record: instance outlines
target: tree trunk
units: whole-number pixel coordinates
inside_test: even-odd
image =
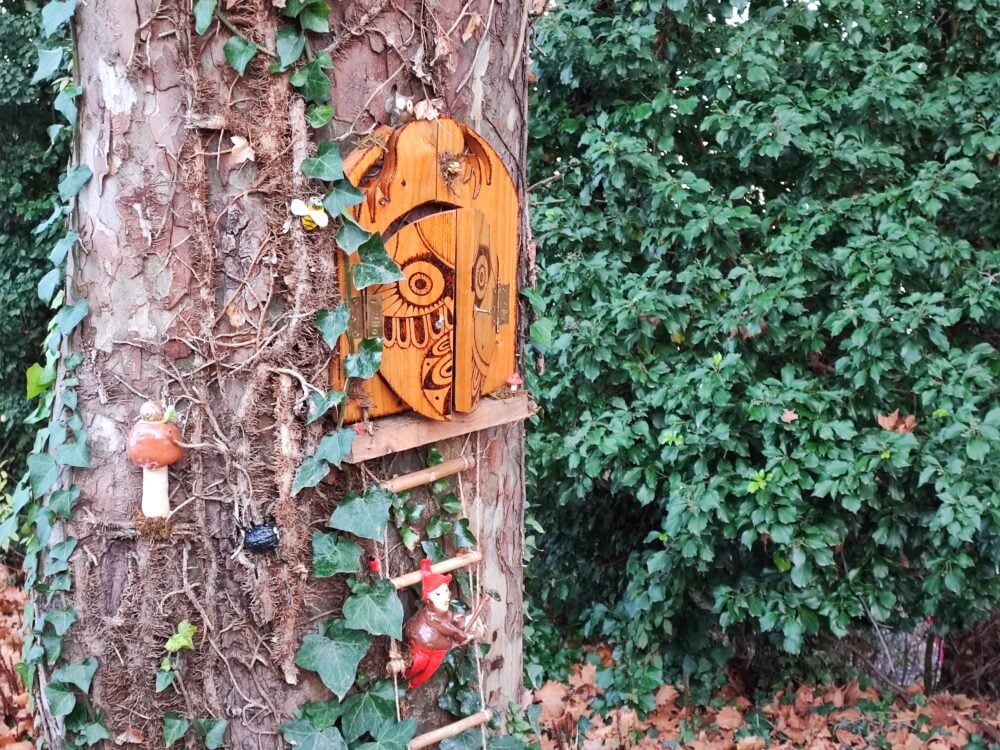
[[[236,28],[262,50],[275,52],[277,31],[290,20],[258,0],[219,3],[224,19],[196,36],[190,5],[169,0],[82,2],[75,13],[79,76],[85,92],[80,113],[78,157],[95,175],[80,195],[75,222],[82,240],[70,272],[70,299],[86,299],[91,312],[71,343],[86,359],[75,373],[94,468],[73,472],[82,494],[63,533],[80,540],[71,561],[75,588],[67,595],[79,618],[68,634],[63,658],[75,661],[94,655],[100,663],[89,696],[112,736],[162,748],[163,715],[230,720],[226,747],[282,748],[278,727],[304,702],[332,697],[313,673],[296,668],[293,657],[304,636],[340,607],[347,594],[342,575],[318,580],[310,577],[311,531],[322,527],[347,490],[420,462],[422,450],[346,468],[334,482],[291,495],[293,472],[324,434],[324,422],[306,425],[302,380],[325,389],[330,352],[311,323],[316,311],[338,303],[337,252],[330,233],[306,232],[288,213],[289,202],[315,192],[299,168],[321,140],[337,140],[344,148],[389,119],[385,104],[395,90],[416,100],[440,98],[440,109],[477,130],[501,155],[523,196],[527,9],[514,0],[359,0],[331,3],[330,34],[309,34],[312,51],[331,50],[335,120],[319,132],[310,129],[287,73],[268,73],[272,57],[259,52],[240,78],[226,62],[223,47]],[[489,429],[441,446],[446,456],[478,450],[479,467],[461,476],[482,495],[485,584],[502,595],[490,614],[491,650],[483,662],[488,703],[500,711],[519,696],[521,677],[522,427],[517,424]],[[168,535],[137,517],[142,473],[125,458],[125,438],[147,398],[176,404],[187,456],[169,470],[172,516]],[[153,684],[166,641],[183,619],[196,624],[195,650],[182,652],[176,684],[157,694]],[[242,527],[265,522],[276,523],[282,536],[277,553],[256,555],[241,548]],[[388,645],[381,637],[362,664],[362,672],[382,677]],[[417,698],[410,707],[425,730],[442,722]],[[247,139],[255,158],[241,162],[233,138]],[[394,554],[391,565],[415,567],[415,556]]]

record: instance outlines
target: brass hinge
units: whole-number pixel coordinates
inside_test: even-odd
[[[509,324],[510,320],[510,309],[509,305],[510,285],[506,284],[498,284],[496,288],[496,299],[494,309],[496,310],[495,327],[498,332],[501,326]]]
[[[383,336],[383,313],[381,297],[377,294],[363,292],[357,296],[350,297],[348,302],[349,316],[349,330],[351,337],[356,340],[364,338],[379,338]]]

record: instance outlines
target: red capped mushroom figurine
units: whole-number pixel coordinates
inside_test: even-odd
[[[168,466],[178,461],[183,455],[183,449],[179,444],[182,438],[178,427],[172,423],[173,411],[172,407],[165,412],[161,404],[149,400],[141,407],[139,419],[130,432],[127,445],[127,457],[143,469],[143,484],[141,511],[148,518],[165,518],[169,516]]]
[[[516,372],[515,372],[507,378],[507,383],[511,392],[517,392],[524,381],[522,377]]]

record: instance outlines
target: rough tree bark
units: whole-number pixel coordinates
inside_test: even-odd
[[[90,704],[102,710],[112,736],[160,747],[163,713],[230,719],[227,747],[281,748],[277,727],[304,701],[331,697],[312,673],[296,669],[293,652],[322,614],[338,611],[346,593],[337,579],[310,579],[310,530],[321,527],[350,484],[418,464],[413,454],[342,473],[337,482],[290,496],[291,473],[322,435],[322,425],[306,426],[299,376],[322,388],[329,355],[311,324],[314,311],[337,304],[335,250],[330,235],[304,232],[288,215],[289,200],[311,194],[298,167],[319,139],[350,143],[389,119],[384,105],[394,90],[417,99],[441,98],[441,109],[483,133],[505,161],[523,195],[527,6],[514,0],[359,0],[331,3],[331,34],[311,36],[313,51],[331,50],[335,121],[322,132],[310,131],[287,74],[269,74],[267,54],[258,54],[241,79],[226,63],[222,48],[232,30],[218,21],[203,37],[195,35],[190,3],[173,0],[106,0],[80,4],[75,17],[79,73],[84,89],[77,157],[95,173],[80,197],[75,223],[82,239],[71,270],[70,298],[86,298],[92,312],[71,342],[84,355],[79,390],[94,468],[74,473],[83,493],[66,530],[80,541],[71,562],[75,584],[71,598],[80,618],[66,639],[68,659],[99,658]],[[507,425],[471,436],[480,455],[479,484],[485,507],[486,584],[504,597],[490,617],[491,651],[485,660],[487,697],[496,709],[518,698],[521,676],[522,427]],[[135,524],[141,475],[124,457],[124,440],[142,402],[151,397],[178,404],[188,457],[171,470],[172,529],[167,539],[156,539]],[[229,0],[218,5],[228,22],[264,50],[274,51],[281,11],[262,0]],[[197,648],[185,656],[180,690],[153,691],[165,640],[184,618],[198,625]],[[239,525],[271,520],[283,531],[277,556],[239,554]],[[232,136],[248,139],[256,158],[238,164],[233,152]],[[384,669],[385,643],[361,665],[371,675]],[[448,456],[471,444],[458,438],[443,448]],[[431,709],[413,706],[429,727]]]

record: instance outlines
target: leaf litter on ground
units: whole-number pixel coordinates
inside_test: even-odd
[[[884,748],[891,750],[975,750],[1000,747],[1000,702],[944,692],[927,696],[919,683],[910,686],[904,695],[886,696],[854,679],[843,685],[801,685],[793,692],[781,690],[766,698],[752,699],[741,680],[731,678],[708,706],[692,705],[677,687],[663,684],[654,694],[655,708],[644,717],[628,706],[598,711],[592,704],[605,693],[598,685],[596,664],[576,664],[565,684],[549,680],[525,697],[525,706],[540,705],[539,724],[543,734],[533,739],[542,750],[614,750],[680,747],[696,750],[750,750],[806,748],[813,750]]]

